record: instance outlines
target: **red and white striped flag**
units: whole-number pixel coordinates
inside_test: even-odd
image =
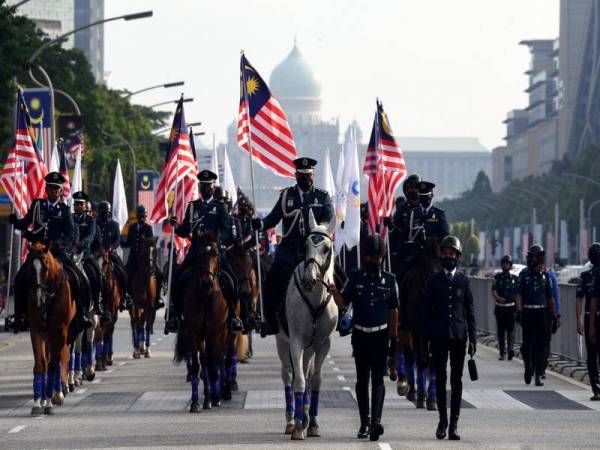
[[[384,237],[387,230],[381,224],[383,218],[391,215],[395,201],[394,195],[397,188],[407,173],[405,162],[400,146],[395,139],[386,114],[382,106],[381,102],[377,101],[377,110],[367,152],[365,158],[363,173],[369,177],[368,199],[369,215],[368,227],[370,234],[380,233]]]
[[[60,141],[58,150],[59,154],[59,172],[65,179],[63,186],[63,196],[64,200],[69,200],[71,196],[71,185],[66,156],[65,153],[65,148],[64,142]]]
[[[197,172],[197,165],[190,145],[190,141],[185,122],[183,103],[183,95],[178,103],[168,143],[165,164],[161,173],[155,195],[156,199],[155,204],[150,216],[150,222],[157,223],[167,218],[169,214],[168,207],[168,194],[174,189],[178,181],[183,181],[188,175],[194,177]]]
[[[293,162],[297,155],[292,133],[286,116],[282,108],[258,73],[242,54],[241,60],[240,79],[241,86],[238,121],[238,132],[237,139],[239,147],[250,154],[250,134],[252,142],[252,157],[261,166],[280,176],[293,178],[295,174],[295,167]]]

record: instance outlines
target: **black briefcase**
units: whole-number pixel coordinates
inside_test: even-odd
[[[478,372],[475,360],[474,361],[473,356],[472,355],[468,361],[468,369],[471,381],[477,381],[478,379]]]

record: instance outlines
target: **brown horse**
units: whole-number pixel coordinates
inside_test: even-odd
[[[113,263],[110,258],[110,249],[100,249],[100,259],[99,264],[101,268],[102,280],[102,297],[105,307],[110,313],[111,320],[107,321],[101,318],[98,322],[94,337],[96,366],[94,370],[99,371],[106,370],[106,366],[112,365],[113,361],[113,335],[118,315],[119,307],[121,300],[121,291],[114,270]]]
[[[34,390],[32,415],[53,414],[53,403],[59,405],[64,401],[64,388],[67,382],[68,372],[68,347],[69,327],[75,315],[76,306],[71,296],[71,288],[61,264],[50,251],[50,247],[39,243],[35,243],[30,246],[30,253],[22,275],[31,281],[23,291],[22,301],[26,301],[26,308],[34,357]]]
[[[213,406],[220,406],[222,375],[229,336],[228,323],[228,304],[222,292],[219,280],[219,256],[216,236],[205,233],[195,238],[194,253],[189,270],[181,274],[179,278],[182,282],[180,290],[183,294],[183,323],[177,337],[174,361],[179,362],[190,359],[192,392],[190,412],[200,412],[198,389],[201,359],[202,363],[202,375],[205,396],[203,408],[209,409]],[[223,389],[225,393],[230,388],[224,385]]]
[[[150,356],[150,333],[155,317],[157,301],[160,294],[155,269],[155,260],[156,254],[155,249],[158,237],[154,237],[145,239],[137,255],[134,274],[129,280],[129,287],[133,297],[133,305],[130,309],[130,313],[133,343],[134,349],[132,358],[139,359],[142,355],[148,359]]]

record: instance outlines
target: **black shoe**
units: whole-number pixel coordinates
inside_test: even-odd
[[[179,332],[180,328],[180,324],[178,318],[174,316],[171,316],[167,322],[166,322],[164,331],[165,333],[166,334]]]
[[[366,422],[361,423],[357,436],[358,439],[364,439],[368,437],[369,437],[370,431],[369,419],[367,417],[367,422],[365,423]]]
[[[545,384],[541,381],[541,377],[536,375],[535,380],[535,386],[542,386]]]
[[[413,384],[409,387],[409,391],[406,396],[407,400],[414,402],[416,399],[416,392]]]
[[[369,437],[370,441],[376,441],[378,440],[380,436],[384,434],[384,429],[379,420],[372,422],[370,428]]]
[[[594,393],[594,394],[590,399],[590,401],[600,401],[600,393],[596,392],[598,393]]]
[[[504,353],[500,353],[498,360],[501,361],[505,360],[505,358]]]
[[[230,331],[233,333],[243,333],[244,331],[244,327],[240,319],[236,316],[234,316],[231,321],[230,326]]]
[[[530,373],[527,369],[524,374],[524,380],[527,385],[529,385],[531,384],[532,376],[531,371]]]
[[[446,431],[448,426],[447,422],[440,420],[438,424],[438,426],[436,430],[436,438],[440,440],[445,439],[446,435]]]
[[[508,354],[507,358],[509,362],[510,361],[514,358],[514,351],[510,350],[509,352],[508,350]]]
[[[455,421],[451,421],[448,431],[448,439],[451,440],[460,440],[460,436],[457,433],[457,422]]]
[[[437,405],[435,399],[431,398],[427,398],[426,403],[426,407],[428,411],[437,411]]]
[[[542,378],[540,379],[546,379],[546,377],[545,372],[543,372],[540,377]]]
[[[419,396],[416,401],[416,408],[420,409],[424,409],[425,407],[425,401],[423,397]]]

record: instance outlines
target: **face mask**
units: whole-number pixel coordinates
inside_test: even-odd
[[[371,274],[373,274],[378,273],[379,269],[380,268],[378,263],[372,261],[366,260],[365,263],[366,271]]]
[[[312,187],[313,183],[312,179],[305,177],[298,177],[297,179],[297,183],[301,190],[305,192],[309,190]]]
[[[600,254],[595,254],[591,256],[590,259],[591,264],[595,266],[599,266],[600,264]]]
[[[411,202],[415,202],[419,200],[419,195],[417,191],[409,191],[407,194],[407,200],[409,200]]]
[[[421,204],[424,208],[428,208],[432,203],[432,197],[421,196],[420,201]]]
[[[447,256],[443,256],[441,259],[441,267],[447,271],[451,271],[454,270],[457,266],[457,261],[455,258]]]
[[[200,189],[200,191],[201,195],[204,200],[208,200],[213,197],[214,188],[210,186],[202,186]]]

